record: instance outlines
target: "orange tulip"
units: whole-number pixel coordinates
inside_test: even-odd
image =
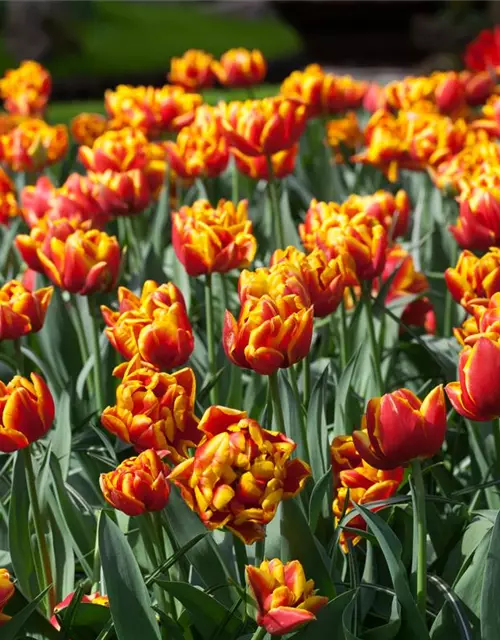
[[[261,267],[253,271],[242,270],[239,279],[238,286],[239,300],[243,304],[250,300],[255,300],[267,296],[276,302],[285,297],[298,297],[297,304],[301,304],[305,307],[311,307],[310,295],[306,285],[299,260],[280,260],[282,254],[279,249],[273,256],[270,268]]]
[[[263,54],[258,50],[248,50],[244,48],[235,48],[227,51],[222,55],[219,62],[215,61],[213,67],[219,81],[222,85],[230,87],[245,87],[257,85],[263,82],[267,72],[267,65]]]
[[[467,309],[469,304],[475,299],[490,298],[496,293],[500,291],[500,248],[491,246],[488,252],[480,258],[467,250],[462,252],[455,267],[448,268],[445,272],[445,277],[447,286],[455,300]]]
[[[335,162],[339,164],[345,162],[345,152],[348,150],[353,150],[360,146],[364,141],[364,137],[362,132],[355,112],[348,112],[345,117],[329,121],[326,126],[327,142],[334,152]]]
[[[83,112],[74,117],[71,121],[70,126],[70,131],[73,139],[77,144],[92,147],[96,139],[103,135],[106,131],[108,127],[108,121],[103,115],[96,113],[89,113]]]
[[[330,446],[330,453],[333,475],[334,487],[338,486],[340,479],[340,472],[349,469],[354,469],[362,464],[362,459],[355,446],[353,440],[352,435],[341,435],[334,438]]]
[[[296,560],[283,564],[279,558],[261,563],[259,568],[250,565],[246,566],[246,573],[249,586],[257,603],[257,624],[265,628],[268,633],[274,636],[281,636],[292,632],[304,624],[316,619],[314,614],[327,604],[329,598],[315,595],[314,580],[306,580],[304,570],[300,562]]]
[[[58,630],[60,630],[60,626],[56,614],[58,614],[69,606],[74,598],[75,592],[72,592],[54,608],[53,613],[54,614],[50,619],[50,624]],[[102,595],[98,592],[94,592],[89,596],[83,594],[80,602],[83,604],[92,604],[100,606],[109,607],[109,599],[107,595]]]
[[[362,429],[353,433],[354,444],[363,459],[377,469],[391,469],[408,464],[412,459],[432,457],[440,450],[445,437],[447,422],[445,397],[442,385],[432,389],[423,402],[408,389],[400,389],[369,401],[362,422]]]
[[[265,156],[249,156],[242,153],[234,147],[231,151],[235,161],[236,167],[239,172],[255,180],[270,180],[268,158]],[[273,178],[281,179],[294,172],[295,167],[295,163],[298,151],[298,143],[290,148],[279,152],[270,156],[270,160],[272,165]]]
[[[216,78],[213,67],[213,56],[201,50],[193,49],[189,49],[184,53],[182,57],[172,57],[171,62],[170,71],[168,75],[168,79],[172,84],[181,86],[185,89],[194,91],[211,87],[215,82]]]
[[[31,382],[27,379],[16,375],[7,385],[0,380],[0,451],[6,453],[15,451],[28,446],[33,442],[44,436],[53,423],[55,410],[53,399],[48,387],[42,378],[37,373],[31,373]]]
[[[0,340],[15,339],[32,332],[37,332],[42,328],[49,303],[53,293],[53,287],[48,287],[32,292],[25,288],[22,283],[12,279],[0,288]]]
[[[152,449],[148,449],[137,456],[124,461],[113,471],[100,475],[100,486],[105,500],[112,506],[130,516],[134,516],[149,512],[162,510],[168,502],[170,491],[170,487],[167,481],[168,469],[156,452]]]
[[[144,169],[149,160],[149,143],[142,131],[129,128],[125,128],[117,131],[107,131],[96,139],[91,147],[83,146],[79,148],[79,159],[87,170],[97,173],[103,173],[108,170],[116,172],[123,172],[132,169]]]
[[[340,206],[341,212],[345,213],[349,218],[353,218],[356,214],[361,213],[373,218],[383,225],[392,239],[406,235],[409,226],[410,216],[410,203],[408,195],[404,190],[400,190],[394,195],[387,191],[379,190],[372,194],[361,196],[354,194],[349,196],[347,200]],[[316,201],[312,201],[311,206]],[[324,203],[315,203],[321,205]]]
[[[4,568],[0,568],[0,627],[11,619],[11,617],[3,613],[3,609],[15,593],[15,589],[14,585],[11,581],[9,572]]]
[[[116,406],[105,408],[101,416],[101,422],[105,428],[125,442],[134,445],[137,450],[153,449],[158,451],[169,450],[172,461],[177,463],[187,458],[189,448],[194,447],[199,443],[203,434],[197,429],[198,421],[194,414],[196,384],[193,371],[187,367],[172,374],[157,371],[150,365],[140,360],[140,355],[135,355],[130,362],[118,367],[113,374],[123,376],[116,392]]]
[[[281,96],[259,100],[250,100],[243,102],[220,103],[219,107],[221,118],[222,126],[230,146],[249,156],[270,156],[295,145],[305,129],[307,118],[306,106],[297,100],[290,100]]]
[[[307,464],[298,459],[289,459],[297,445],[281,433],[264,430],[255,420],[250,420],[245,412],[225,407],[211,406],[200,420],[199,429],[205,436],[194,452],[194,456],[182,462],[174,468],[169,477],[179,488],[184,499],[190,508],[197,513],[206,527],[212,530],[226,527],[247,544],[263,539],[265,533],[264,526],[274,518],[280,501],[294,496],[300,491],[311,472]]]
[[[38,172],[51,165],[60,161],[66,153],[68,148],[68,136],[66,127],[62,125],[51,126],[41,120],[35,119],[29,119],[20,123],[16,128],[5,134],[0,136],[0,159],[4,161],[12,171],[19,172],[23,171],[30,172]]]
[[[0,93],[5,102],[5,109],[13,114],[18,114],[28,116],[39,116],[43,114],[51,91],[51,77],[49,71],[33,60],[22,61],[19,68],[8,70],[0,81]]]
[[[252,233],[252,224],[248,219],[248,204],[246,200],[240,201],[236,206],[230,201],[221,200],[214,209],[207,200],[198,200],[190,207],[182,207],[179,211],[172,214],[172,243],[177,257],[189,275],[195,276],[217,272],[222,273],[247,266],[253,261],[257,247],[256,240]]]

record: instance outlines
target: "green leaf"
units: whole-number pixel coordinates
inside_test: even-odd
[[[71,397],[67,390],[63,390],[59,396],[57,401],[55,426],[49,431],[49,435],[52,445],[52,450],[59,462],[63,478],[66,479],[68,473],[70,460],[72,439],[71,422]]]
[[[99,544],[102,568],[108,592],[112,617],[118,638],[122,640],[160,640],[159,628],[154,615],[149,595],[136,560],[124,535],[116,524],[103,513],[99,525]]]
[[[99,634],[104,627],[110,620],[110,609],[104,606],[88,603],[82,603],[80,602],[76,608],[70,625],[71,640],[94,640]]]
[[[327,366],[315,384],[312,391],[308,407],[307,422],[307,427],[310,456],[310,461],[314,479],[318,481],[323,477],[327,470],[329,465],[328,460],[328,439],[327,424],[325,412],[325,406],[330,375],[330,368]]]
[[[327,605],[318,611],[316,615],[316,620],[306,625],[293,636],[293,640],[320,640],[328,638],[328,640],[345,640],[345,637],[342,626],[339,622],[344,611],[351,601],[355,593],[353,589],[339,595],[330,601]]]
[[[287,179],[282,180],[282,189],[280,201],[280,212],[282,220],[285,243],[285,247],[290,246],[294,246],[298,248],[302,247],[300,239],[297,230],[297,226],[293,218],[290,205],[290,202]]]
[[[358,361],[363,348],[363,343],[361,343],[350,359],[340,378],[336,391],[335,404],[334,431],[334,436],[348,434],[352,433],[354,425],[349,422],[345,409],[348,405],[348,397],[352,387],[353,379],[357,371]]]
[[[315,485],[311,494],[309,505],[309,524],[312,531],[315,531],[322,508],[326,497],[329,493],[329,489],[332,487],[333,481],[331,466]]]
[[[500,608],[498,602],[498,594],[500,591],[500,512],[498,512],[492,532],[488,551],[481,596],[481,636],[482,640],[498,640],[498,636],[500,629]]]
[[[396,597],[393,597],[389,620],[384,624],[364,632],[363,635],[363,640],[391,640],[397,636],[401,627],[401,607]]]
[[[38,595],[30,602],[8,622],[2,627],[1,636],[2,640],[14,640],[16,637],[18,632],[21,631],[26,630],[26,625],[30,617],[36,610],[38,605],[48,592],[49,588],[48,587]],[[60,635],[54,628],[54,633],[49,637],[54,638],[60,637]]]

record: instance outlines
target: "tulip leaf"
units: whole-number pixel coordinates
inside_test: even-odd
[[[317,523],[325,501],[325,498],[332,492],[328,490],[333,486],[332,470],[330,466],[325,473],[315,485],[312,491],[309,503],[309,523],[310,527],[313,532],[316,530]],[[331,499],[327,501],[331,504]]]
[[[334,436],[347,434],[351,434],[355,425],[350,421],[346,411],[348,405],[350,392],[352,393],[351,388],[354,376],[358,369],[358,363],[364,344],[361,343],[349,360],[346,367],[342,373],[337,386],[335,401]]]
[[[481,595],[481,636],[482,640],[497,640],[500,628],[500,608],[498,605],[498,594],[500,590],[500,512],[498,512],[492,532],[490,542],[487,558]]]
[[[396,597],[393,597],[389,619],[387,622],[379,626],[364,632],[363,635],[363,640],[390,640],[398,636],[401,626],[401,606]]]
[[[314,478],[317,482],[323,477],[329,467],[328,458],[328,450],[329,452],[327,425],[325,411],[325,407],[327,391],[330,375],[330,369],[327,365],[322,373],[314,385],[309,402],[307,417],[307,428],[310,456],[310,462]]]
[[[429,636],[425,623],[417,607],[412,595],[408,582],[406,571],[401,559],[402,547],[396,535],[381,517],[357,503],[354,508],[359,512],[376,538],[386,560],[396,594],[404,612],[403,623],[405,631],[409,638],[415,638],[415,640],[423,640]]]
[[[13,616],[11,620],[2,626],[1,636],[2,640],[13,640],[16,638],[19,631],[26,631],[26,625],[29,619],[36,611],[39,604],[47,594],[49,587],[47,587],[26,605],[23,609]],[[61,637],[61,635],[54,629],[51,626],[47,632],[51,635],[46,636],[47,630],[44,628],[44,637],[47,637],[51,640]]]
[[[324,638],[328,638],[328,640],[345,640],[343,629],[339,621],[344,611],[352,600],[355,593],[352,589],[335,597],[325,606],[316,613],[316,620],[309,623],[293,635],[293,640],[318,640]]]
[[[53,452],[59,462],[63,478],[67,478],[71,453],[72,435],[71,410],[71,397],[67,390],[63,390],[57,400],[55,425],[49,432]]]
[[[282,221],[285,243],[285,247],[289,246],[293,246],[300,249],[302,247],[300,239],[297,231],[297,227],[292,215],[290,203],[288,184],[286,179],[282,181],[282,190],[280,200],[280,213]]]
[[[130,547],[124,535],[116,524],[103,513],[99,525],[99,544],[102,568],[108,591],[111,613],[118,638],[122,640],[160,640],[159,628],[152,609],[150,598],[138,565]]]

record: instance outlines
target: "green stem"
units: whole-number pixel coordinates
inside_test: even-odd
[[[258,568],[260,565],[263,561],[265,557],[265,537],[260,540],[258,540],[255,544],[255,563]]]
[[[310,354],[308,353],[303,361],[303,390],[304,404],[306,408],[308,408],[311,394],[311,369]]]
[[[98,510],[96,520],[96,535],[94,551],[93,560],[92,584],[91,589],[91,594],[100,591],[100,580],[101,562],[99,542],[99,527],[102,510]]]
[[[498,418],[493,421],[492,426],[494,438],[495,447],[496,455],[496,469],[497,473],[494,475],[499,476],[500,474],[500,418]]]
[[[277,424],[278,429],[281,433],[286,434],[285,422],[281,400],[279,392],[278,376],[277,372],[276,372],[268,376],[269,384],[269,388],[272,401],[275,420]]]
[[[239,201],[239,173],[234,159],[233,157],[232,168],[232,202],[236,205]]]
[[[240,581],[241,585],[245,586],[246,580],[246,572],[245,567],[249,564],[248,559],[247,551],[245,543],[239,538],[233,534],[233,546],[235,554],[238,574]]]
[[[308,443],[306,418],[304,413],[297,381],[297,375],[294,365],[289,368],[291,383],[292,381],[292,388],[295,398],[299,413],[299,417],[301,433],[302,444],[304,448],[304,455],[306,462],[310,462],[310,455]]]
[[[89,354],[85,337],[85,333],[78,308],[78,301],[76,295],[70,294],[70,302],[66,307],[76,333],[81,357],[82,359],[82,365],[84,365],[89,358]],[[90,377],[87,377],[87,384],[91,386]],[[89,387],[89,398],[92,394],[92,389]]]
[[[365,310],[372,356],[374,374],[377,392],[380,397],[383,393],[384,387],[381,370],[379,347],[375,332],[373,317],[373,311],[371,301],[371,284],[368,282],[363,282],[362,289],[362,297]]]
[[[160,512],[146,512],[144,515],[149,528],[150,538],[153,542],[150,552],[150,558],[155,568],[158,568],[166,562],[165,550],[163,538],[163,533]],[[171,594],[166,594],[164,590],[157,584],[155,584],[155,589],[159,607],[163,612],[175,616],[175,608]],[[168,571],[164,571],[168,580],[169,578]]]
[[[93,373],[95,398],[97,411],[100,413],[104,408],[105,404],[104,399],[103,385],[102,366],[99,338],[99,330],[97,320],[99,316],[95,296],[86,296],[85,298],[91,325],[91,348],[94,359]]]
[[[444,316],[443,327],[443,336],[447,337],[451,336],[453,326],[454,322],[454,301],[450,291],[448,287],[446,287],[445,300]],[[458,246],[455,242],[452,249],[451,262],[453,268],[457,261],[458,250]]]
[[[205,296],[206,318],[207,341],[209,368],[211,377],[214,378],[217,372],[217,367],[215,351],[215,336],[214,317],[213,302],[212,279],[211,274],[207,274],[205,278]],[[212,405],[216,405],[218,402],[218,392],[217,383],[212,386],[210,393],[210,400]]]
[[[263,627],[258,627],[255,632],[250,639],[251,640],[261,640],[265,637],[266,633],[267,633],[265,628]]]
[[[268,190],[270,199],[273,222],[274,230],[278,244],[278,248],[285,249],[285,243],[283,225],[280,213],[280,210],[278,198],[277,185],[270,156],[267,156],[268,176],[269,176],[268,183]]]
[[[224,308],[231,311],[229,301],[229,297],[228,284],[227,280],[226,275],[221,273],[220,278],[222,286],[222,296]]]
[[[426,539],[427,535],[426,524],[425,497],[425,490],[420,460],[414,459],[411,464],[412,479],[413,483],[412,492],[413,506],[414,528],[414,535],[413,540],[417,545],[417,563],[416,570],[417,578],[416,585],[417,605],[424,619],[426,614],[427,590],[427,548]]]
[[[340,326],[340,353],[341,369],[344,370],[347,365],[349,358],[348,338],[347,323],[345,304],[343,300],[340,305],[340,315],[341,319]]]
[[[48,610],[49,618],[52,613],[57,603],[49,552],[44,532],[43,521],[36,488],[36,483],[31,453],[31,447],[25,447],[22,451],[29,497],[37,541],[43,575],[43,579],[42,584],[43,588],[50,586],[48,593],[49,603]]]

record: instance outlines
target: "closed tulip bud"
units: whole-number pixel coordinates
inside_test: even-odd
[[[207,200],[198,200],[190,207],[183,207],[172,215],[172,243],[177,256],[189,275],[195,276],[217,272],[225,273],[231,270],[248,266],[254,258],[257,247],[256,240],[252,233],[252,224],[248,219],[248,204],[245,199],[236,205],[229,201],[221,200],[214,209]]]
[[[274,300],[267,294],[259,298],[249,298],[243,303],[238,320],[226,309],[223,331],[223,347],[228,358],[237,366],[252,369],[262,375],[271,375],[281,368],[287,368],[303,359],[309,352],[312,338],[314,310],[312,306],[305,307],[299,296],[291,295],[280,297]]]
[[[232,152],[235,162],[236,167],[239,172],[255,180],[263,180],[270,181],[268,158],[265,156],[249,156],[242,153],[237,149],[233,147]],[[274,178],[281,179],[294,172],[296,158],[298,151],[298,146],[297,144],[290,148],[279,152],[270,156]]]
[[[168,75],[168,79],[172,84],[181,86],[185,89],[194,91],[211,87],[215,82],[216,78],[213,67],[213,56],[201,50],[193,49],[189,49],[184,53],[182,57],[173,57],[171,60],[171,67]]]
[[[445,397],[442,384],[432,390],[423,401],[408,389],[401,389],[370,400],[362,422],[362,430],[353,432],[354,443],[363,460],[377,469],[392,469],[406,464],[417,458],[429,458],[436,454],[441,447],[445,437],[447,422]]]
[[[284,150],[292,147],[297,143],[305,128],[308,116],[306,105],[296,100],[290,100],[281,96],[256,100],[250,100],[243,102],[220,103],[219,107],[222,126],[230,146],[249,156],[270,156]]]
[[[13,340],[29,333],[39,331],[43,326],[47,309],[53,293],[53,287],[47,287],[31,292],[20,282],[13,280],[0,287],[0,340]]]
[[[193,371],[187,367],[172,374],[157,371],[137,355],[130,362],[120,366],[114,373],[123,377],[116,391],[116,405],[105,409],[101,416],[101,422],[105,428],[125,442],[134,445],[137,450],[153,449],[158,451],[167,450],[175,464],[188,457],[188,449],[197,445],[203,434],[197,428],[198,420],[194,414],[196,384]]]
[[[31,382],[27,379],[16,375],[7,385],[0,381],[0,451],[6,453],[16,451],[29,445],[45,435],[53,423],[55,410],[52,396],[48,387],[43,379],[37,373],[31,373]]]
[[[2,612],[4,608],[8,602],[13,596],[15,592],[15,588],[10,578],[9,572],[4,568],[0,568],[0,626],[8,622],[12,618]]]
[[[304,624],[316,619],[315,613],[328,603],[328,598],[314,594],[314,580],[306,580],[303,567],[297,559],[284,564],[280,559],[274,559],[270,561],[263,561],[258,568],[250,565],[246,566],[246,572],[248,583],[257,604],[257,624],[265,628],[268,633],[274,636],[281,636],[292,632]]]
[[[465,89],[461,81],[458,73],[454,72],[449,72],[437,86],[435,92],[435,98],[437,106],[442,113],[452,113],[463,106],[465,98]]]
[[[447,384],[446,391],[449,399],[454,409],[461,415],[469,419],[477,421],[488,421],[500,416],[500,398],[496,386],[496,381],[500,372],[500,345],[497,335],[495,340],[485,337],[479,337],[473,347],[467,347],[460,353],[458,365],[459,381]]]
[[[183,365],[188,359],[194,349],[194,339],[183,296],[179,289],[170,282],[159,286],[155,281],[149,280],[144,283],[140,298],[124,287],[120,287],[118,292],[119,310],[115,312],[104,305],[101,309],[107,326],[106,334],[112,345],[125,359],[130,359],[137,354],[144,360],[159,368],[168,369]]]
[[[51,126],[41,120],[29,119],[21,123],[14,129],[0,137],[0,157],[13,172],[37,172],[61,160],[68,150],[68,136],[66,127],[62,125]]]
[[[114,471],[100,475],[100,486],[105,500],[112,506],[130,516],[136,516],[148,512],[161,511],[169,501],[170,487],[167,479],[168,469],[154,450],[150,449],[141,453],[136,457],[130,458],[121,463]]]
[[[7,70],[0,82],[0,94],[4,101],[4,108],[11,113],[27,116],[42,116],[51,92],[51,76],[47,69],[34,60],[28,60],[22,62],[18,68]]]
[[[90,147],[94,144],[95,140],[105,133],[108,127],[108,121],[105,116],[97,113],[84,113],[79,114],[72,119],[70,125],[70,130],[73,140],[79,145],[85,145]]]
[[[85,604],[91,604],[109,608],[109,597],[106,595],[102,595],[98,592],[95,592],[88,596],[84,594],[81,598],[80,603]],[[72,592],[62,601],[54,607],[53,613],[54,615],[50,618],[50,622],[58,631],[61,628],[56,614],[58,614],[68,607],[74,598],[75,592]]]
[[[219,62],[215,61],[213,66],[218,80],[222,85],[230,87],[248,87],[262,83],[267,73],[267,65],[263,54],[258,50],[250,50],[243,48],[235,48],[227,51],[222,55]]]
[[[265,430],[254,420],[249,419],[245,412],[225,407],[211,406],[204,414],[199,424],[199,429],[205,436],[194,452],[194,456],[182,462],[174,468],[169,477],[178,487],[188,506],[197,513],[205,526],[212,530],[225,527],[247,544],[263,539],[265,532],[264,528],[274,517],[280,501],[295,496],[301,489],[311,473],[308,465],[299,459],[289,459],[297,445],[281,433]]]

